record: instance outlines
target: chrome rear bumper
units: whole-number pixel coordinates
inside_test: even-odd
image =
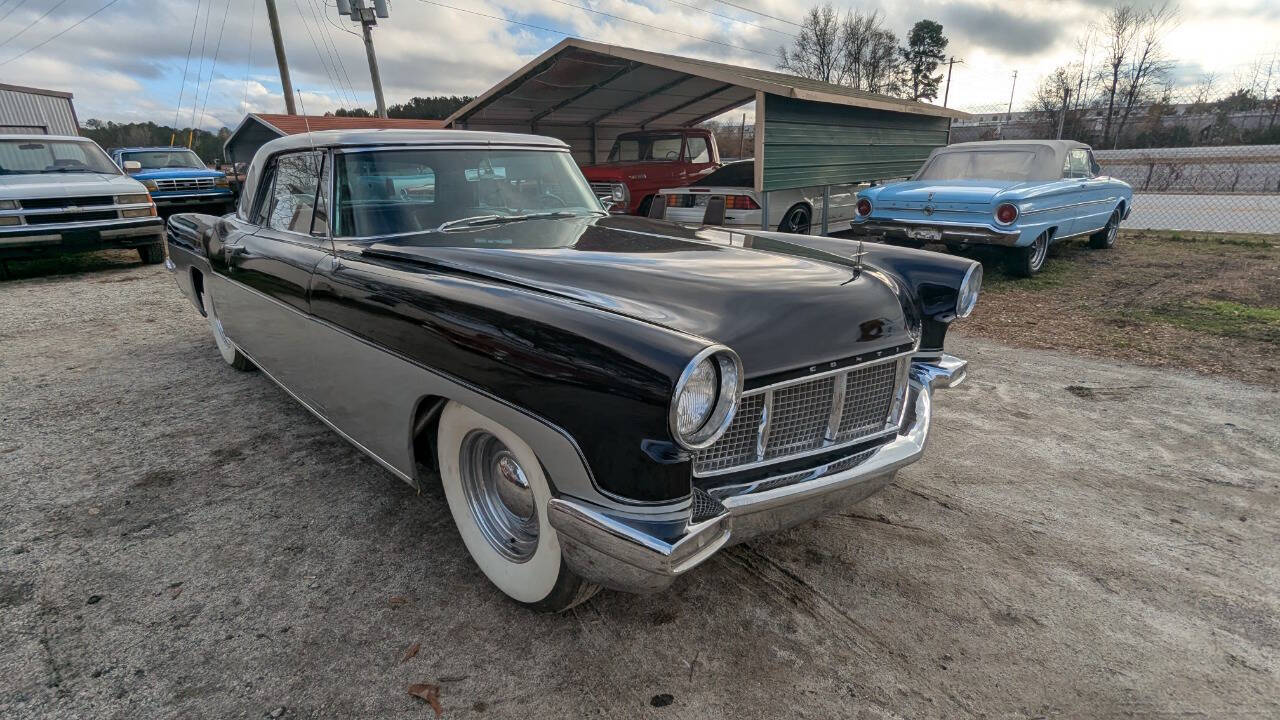
[[[891,482],[898,469],[919,459],[924,450],[930,426],[933,390],[957,385],[965,379],[967,362],[944,354],[939,358],[912,363],[910,387],[914,411],[909,422],[893,440],[870,451],[852,467],[780,487],[768,488],[767,483],[754,483],[763,489],[739,493],[712,491],[722,511],[711,517],[690,523],[678,538],[666,540],[646,531],[641,522],[579,500],[562,497],[551,500],[547,518],[557,531],[566,564],[586,580],[626,592],[654,592],[669,586],[677,576],[700,564],[723,547],[765,533],[776,532],[862,500]]]
[[[940,222],[909,220],[864,221],[852,223],[851,231],[858,234],[875,235],[900,239],[925,239],[916,237],[912,234],[926,229],[938,231],[938,241],[996,245],[1009,247],[1016,246],[1021,235],[1019,231],[1004,231],[981,225],[970,225]]]

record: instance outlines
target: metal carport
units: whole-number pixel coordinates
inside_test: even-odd
[[[464,106],[445,121],[448,128],[535,133],[559,138],[571,144],[576,161],[585,165],[598,162],[621,132],[689,127],[755,101],[755,190],[763,192],[777,189],[875,181],[911,175],[934,148],[947,144],[951,120],[968,114],[938,106],[859,91],[850,88],[780,73],[567,38]]]

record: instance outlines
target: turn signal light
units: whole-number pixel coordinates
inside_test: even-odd
[[[758,210],[759,206],[752,197],[744,195],[727,195],[725,198],[725,205],[726,209],[739,210]]]
[[[870,215],[872,208],[871,202],[865,198],[857,200],[856,208],[858,215],[864,217]]]
[[[1012,223],[1017,219],[1019,213],[1017,207],[1012,204],[1006,203],[998,206],[995,213],[995,217],[998,222],[1005,225]]]

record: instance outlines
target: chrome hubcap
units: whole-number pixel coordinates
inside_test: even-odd
[[[1041,267],[1047,254],[1048,243],[1048,239],[1047,235],[1042,235],[1035,240],[1031,264],[1035,270]]]
[[[465,437],[460,450],[459,465],[462,487],[469,507],[481,533],[495,550],[512,562],[526,562],[537,549],[539,530],[536,501],[525,471],[514,454],[495,436],[483,430],[474,430]]]
[[[1113,215],[1112,221],[1109,223],[1107,235],[1107,242],[1109,245],[1114,243],[1116,237],[1118,232],[1118,223]]]

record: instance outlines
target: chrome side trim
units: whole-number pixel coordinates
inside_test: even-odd
[[[1113,196],[1102,199],[1084,201],[1051,207],[1039,208],[1019,213],[1023,215],[1029,215],[1060,210],[1066,210],[1096,204],[1113,203],[1119,201],[1119,196]]]

